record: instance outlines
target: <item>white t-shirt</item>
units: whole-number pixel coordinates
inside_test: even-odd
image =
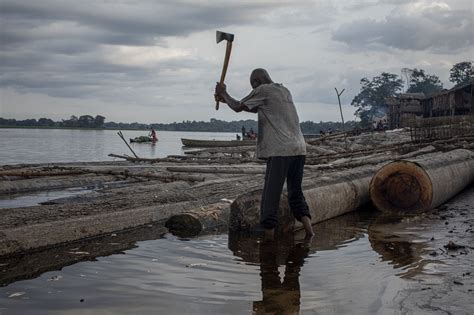
[[[281,84],[275,83],[263,84],[254,89],[248,96],[241,100],[241,103],[246,106],[249,110],[257,110],[258,114],[258,136],[256,153],[258,158],[267,158],[273,156],[287,156],[306,155],[306,144],[300,128],[298,115],[289,90]]]

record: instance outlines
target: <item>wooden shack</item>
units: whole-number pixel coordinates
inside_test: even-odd
[[[392,129],[402,127],[408,127],[412,125],[416,118],[421,118],[440,117],[464,115],[474,115],[473,97],[474,89],[474,83],[468,83],[448,90],[444,90],[433,94],[427,95],[420,93],[403,93],[394,97],[390,97],[386,99],[388,110],[389,127]]]
[[[390,97],[386,99],[388,107],[388,121],[390,129],[405,127],[409,126],[411,121],[412,121],[418,116],[423,116],[424,110],[422,103],[425,98],[425,93],[404,93],[398,95],[395,97]]]

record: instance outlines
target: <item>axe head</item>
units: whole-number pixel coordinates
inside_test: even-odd
[[[222,40],[226,40],[230,42],[233,42],[234,38],[234,34],[227,33],[219,31],[216,31],[216,43],[218,43],[222,41]]]

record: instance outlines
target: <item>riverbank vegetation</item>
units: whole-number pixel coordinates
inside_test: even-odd
[[[21,120],[0,118],[0,128],[50,128],[85,129],[100,129],[123,130],[147,130],[151,128],[161,131],[186,131],[209,132],[230,132],[241,133],[243,126],[247,132],[251,129],[258,131],[257,121],[253,120],[225,121],[212,118],[208,121],[187,121],[168,123],[159,123],[147,124],[135,122],[129,123],[104,122],[98,123],[91,115],[86,115],[88,120],[81,119],[82,116],[76,119],[57,121],[47,118]],[[304,134],[317,134],[321,131],[326,132],[330,130],[335,131],[342,129],[342,124],[337,122],[319,122],[305,121],[300,124]],[[345,122],[345,130],[356,128],[357,123],[353,121]],[[105,120],[104,116],[95,116],[101,117]]]

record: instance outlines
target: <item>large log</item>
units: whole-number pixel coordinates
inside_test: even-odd
[[[223,167],[219,166],[215,167],[197,167],[193,166],[173,167],[166,167],[167,171],[172,172],[198,173],[206,173],[229,174],[265,174],[265,169],[261,166],[253,166],[245,165],[245,167]]]
[[[230,212],[230,202],[220,202],[218,203],[212,204],[188,211],[184,213],[171,216],[165,223],[165,227],[167,227],[171,233],[180,237],[192,237],[200,234],[205,231],[208,231],[222,227],[227,226]]]
[[[474,180],[474,154],[471,150],[459,149],[450,152],[433,154],[414,159],[395,161],[384,166],[376,173],[370,184],[370,197],[378,209],[388,212],[420,212],[435,208],[457,194]]]
[[[311,220],[312,224],[324,221],[355,210],[365,203],[369,201],[369,184],[372,177],[378,168],[373,166],[358,170],[348,170],[330,174],[330,176],[306,180],[303,189],[306,200],[310,208],[312,218]],[[229,226],[230,231],[249,231],[259,224],[260,212],[259,208],[261,199],[262,190],[255,190],[240,196],[232,203]],[[280,202],[278,214],[279,228],[279,232],[288,232],[292,230],[298,230],[302,228],[301,223],[296,223],[292,214],[289,208],[286,194],[283,194]]]

